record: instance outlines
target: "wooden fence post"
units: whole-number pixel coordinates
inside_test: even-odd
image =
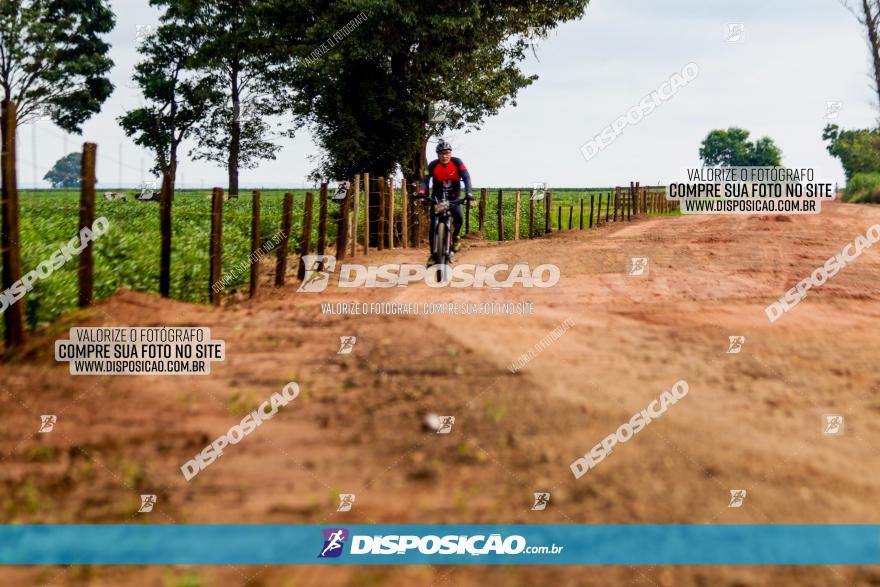
[[[635,182],[631,182],[631,187],[629,191],[630,205],[630,219],[635,216],[637,216],[637,203],[635,186]]]
[[[357,234],[359,219],[360,183],[360,175],[355,173],[351,195],[353,198],[353,207],[351,223],[350,254],[352,256],[356,255],[357,243]]]
[[[532,189],[529,196],[529,219],[528,238],[533,240],[534,236],[534,223],[535,203],[533,198],[534,192]]]
[[[212,195],[211,228],[210,239],[210,270],[209,299],[211,304],[219,306],[221,297],[219,289],[215,290],[215,286],[219,287],[221,279],[222,267],[222,222],[223,200],[223,189],[214,187]]]
[[[608,223],[610,215],[610,208],[612,196],[610,191],[609,193],[606,202],[606,209],[605,220],[606,224]]]
[[[325,182],[320,184],[319,201],[319,222],[318,231],[317,254],[324,255],[326,247],[326,237],[328,206],[327,183]]]
[[[254,297],[258,289],[259,265],[259,260],[257,257],[257,252],[260,247],[260,192],[256,190],[252,192],[252,211],[251,234],[250,280],[250,288],[249,293],[250,297]]]
[[[95,170],[97,145],[93,143],[84,143],[81,165],[81,191],[79,217],[79,230],[86,228],[91,230],[95,216]],[[79,283],[79,308],[85,308],[91,306],[93,300],[94,282],[94,270],[93,243],[89,243],[79,255],[78,279]]]
[[[160,257],[159,280],[159,292],[161,297],[170,297],[171,250],[172,232],[172,217],[173,191],[171,173],[163,173],[159,207],[160,217]]]
[[[561,205],[557,205],[557,227],[558,231],[563,229],[562,222],[562,209]]]
[[[568,230],[572,230],[573,224],[573,206],[569,205],[569,217]]]
[[[502,204],[502,197],[503,193],[500,188],[498,191],[498,208],[497,212],[498,230],[498,240],[503,242],[504,238],[503,213]]]
[[[387,238],[387,246],[389,250],[395,249],[394,240],[395,233],[394,228],[395,194],[393,178],[388,178],[388,202],[387,211],[388,217],[386,226]]]
[[[635,204],[635,214],[638,215],[640,211],[639,203],[640,186],[640,182],[635,182],[635,189],[633,193],[633,196]]]
[[[410,207],[408,191],[406,183],[406,178],[404,177],[401,183],[401,208],[402,212],[401,227],[401,247],[405,248],[409,247],[409,226],[408,219]]]
[[[386,202],[385,177],[380,177],[376,179],[379,183],[379,221],[377,238],[378,242],[378,250],[382,251],[385,247],[385,226]]]
[[[418,193],[418,185],[412,182],[409,187],[413,194],[413,196],[410,200],[408,213],[410,216],[410,239],[408,246],[415,248],[419,247],[420,242],[419,239],[421,230],[420,217],[420,211],[422,200],[415,197]]]
[[[2,254],[2,285],[4,292],[22,278],[20,233],[19,228],[19,207],[16,172],[16,104],[7,100],[2,102],[2,132],[3,136],[2,155],[2,206],[2,223],[0,223],[0,254]],[[22,297],[18,302],[11,305],[4,311],[5,339],[7,348],[22,344],[24,340],[24,307],[25,301]]]
[[[515,202],[514,227],[513,240],[519,240],[520,226],[520,217],[521,195],[520,191],[516,191]]]
[[[631,201],[630,204],[631,208],[630,213],[630,219],[631,221],[633,216],[637,216],[638,211],[637,204],[638,182],[634,182],[632,187],[630,191],[630,197]]]
[[[628,202],[629,194],[629,188],[621,188],[621,220],[625,221],[629,220],[629,200]],[[632,185],[632,182],[629,183]]]
[[[338,262],[345,258],[348,248],[349,218],[351,198],[352,200],[351,190],[349,189],[339,206],[339,217],[337,223],[336,252],[336,258]]]
[[[620,200],[620,187],[616,185],[614,195],[614,204],[613,221],[617,223],[618,217],[619,206]]]
[[[305,265],[303,257],[308,255],[311,245],[311,240],[313,213],[314,194],[311,192],[307,192],[304,205],[302,225],[302,231],[300,245],[300,256],[297,274],[297,279],[302,280],[305,275]],[[277,283],[277,274],[276,276],[276,285]]]
[[[481,188],[480,193],[480,198],[478,220],[480,236],[481,239],[485,239],[485,236],[483,235],[485,218],[486,214],[487,190],[486,188]]]
[[[625,192],[623,192],[624,206],[623,214],[621,215],[625,218],[621,218],[628,221],[631,220],[631,206],[632,182],[630,182],[630,188]]]
[[[369,190],[370,182],[370,174],[365,172],[364,177],[364,221],[363,225],[364,239],[364,255],[366,256],[369,251],[370,229],[370,188]]]
[[[283,286],[285,282],[289,244],[292,228],[293,194],[289,192],[284,194],[282,214],[280,229],[281,240],[277,248],[276,257],[275,286],[279,287]]]
[[[420,245],[429,243],[431,236],[429,233],[430,229],[430,206],[422,205],[420,208],[420,222],[422,227],[421,230]]]
[[[589,219],[588,228],[592,228],[593,224],[593,220],[594,200],[594,196],[592,193],[590,196],[590,212]]]
[[[584,201],[582,197],[580,200],[579,227],[580,228],[578,229],[583,230],[584,226],[583,218],[584,206]]]
[[[552,232],[551,219],[552,211],[551,213],[552,205],[552,195],[550,191],[546,191],[544,199],[545,213],[545,228],[544,233],[548,234]]]

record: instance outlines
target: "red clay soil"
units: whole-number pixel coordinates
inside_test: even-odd
[[[775,323],[769,323],[763,308],[880,220],[880,207],[826,203],[822,215],[784,218],[733,216],[654,218],[588,231],[562,231],[542,240],[496,243],[467,240],[460,263],[556,263],[563,277],[554,289],[429,289],[425,284],[389,289],[337,289],[333,284],[322,294],[297,293],[295,278],[276,290],[267,259],[258,297],[211,309],[124,290],[31,336],[26,346],[0,366],[1,517],[4,523],[769,523],[880,523],[878,482],[880,385],[877,351],[880,341],[880,250],[870,249]],[[0,584],[349,586],[354,585],[680,585],[879,585],[880,570],[870,567],[448,567],[78,567],[2,568]],[[73,376],[53,356],[53,344],[73,326],[209,326],[213,337],[225,340],[227,359],[213,364],[210,376]],[[532,302],[534,316],[327,316],[319,304],[336,301],[445,303]],[[301,396],[188,483],[180,466],[290,380],[300,383]],[[690,394],[578,480],[568,465],[680,379],[688,381]],[[507,367],[568,318],[575,324],[515,375]],[[426,252],[407,248],[350,259],[353,263],[422,262]],[[452,433],[440,435],[423,430],[423,416],[429,412],[456,417]],[[844,435],[823,435],[824,414],[845,415]],[[631,256],[649,257],[648,276],[627,275]],[[546,511],[530,511],[533,491],[552,491]],[[153,513],[136,514],[141,492],[159,496]],[[38,435],[39,414],[58,414],[54,432]],[[358,496],[351,512],[336,512],[339,492]],[[336,355],[342,335],[358,336],[352,355]],[[732,488],[748,490],[741,508],[728,508]],[[746,336],[742,353],[728,354],[728,336]]]

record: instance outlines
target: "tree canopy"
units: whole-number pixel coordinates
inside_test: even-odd
[[[59,159],[54,165],[50,171],[46,173],[43,179],[51,183],[54,188],[75,188],[80,186],[81,176],[82,155],[78,152],[73,152]]]
[[[827,149],[831,155],[840,159],[848,182],[856,173],[863,173],[880,172],[880,131],[873,129],[842,130],[836,125],[830,124],[825,127],[822,136],[823,140],[828,142]]]
[[[187,35],[200,39],[191,58],[191,67],[205,74],[213,83],[212,89],[224,98],[213,103],[209,112],[192,128],[196,144],[190,153],[196,159],[211,161],[227,168],[230,196],[238,193],[239,168],[255,168],[262,159],[274,159],[281,146],[272,140],[284,136],[292,136],[292,124],[285,127],[279,122],[272,126],[268,121],[272,117],[289,111],[288,96],[291,90],[284,83],[279,71],[287,65],[270,51],[268,30],[278,25],[260,18],[267,6],[274,3],[268,0],[151,0],[152,4],[164,7],[162,22],[186,31]]]
[[[79,134],[83,122],[98,112],[113,90],[108,74],[113,64],[109,56],[110,47],[101,37],[113,29],[116,19],[106,0],[3,0],[0,4],[0,83],[4,99],[16,102],[19,124],[47,114],[61,129]]]
[[[706,166],[780,166],[782,152],[769,137],[764,137],[754,142],[748,140],[750,135],[749,131],[736,127],[731,127],[725,131],[717,129],[710,132],[704,140],[698,154]]]
[[[293,96],[293,109],[302,124],[308,124],[325,154],[315,171],[317,176],[343,178],[364,170],[386,175],[399,165],[408,173],[417,173],[424,164],[426,144],[430,137],[461,129],[473,129],[508,104],[514,104],[518,91],[534,82],[537,76],[524,75],[519,66],[534,38],[544,36],[561,22],[580,17],[589,0],[554,0],[546,2],[523,0],[426,3],[413,0],[320,0],[306,4],[292,0],[276,0],[268,4],[262,18],[275,23],[273,49],[287,55],[287,82],[298,90]],[[432,116],[440,108],[446,117]]]
[[[220,98],[214,87],[216,82],[210,75],[193,71],[193,57],[201,39],[189,28],[170,23],[162,25],[141,44],[139,51],[145,59],[135,67],[133,78],[140,87],[147,105],[131,110],[118,120],[128,136],[132,137],[135,143],[151,150],[155,156],[154,173],[168,175],[173,180],[177,169],[178,147],[196,125],[206,118]]]

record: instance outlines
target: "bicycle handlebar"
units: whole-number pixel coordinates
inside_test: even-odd
[[[455,205],[460,204],[468,200],[465,198],[459,198],[451,200],[439,200],[433,196],[422,196],[420,199],[424,200],[424,205],[431,205],[440,203],[444,202],[450,205]]]

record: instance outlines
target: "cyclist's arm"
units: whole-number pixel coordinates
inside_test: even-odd
[[[434,164],[429,164],[426,175],[421,180],[418,192],[418,196],[425,196],[429,193],[430,185],[431,178],[433,174]]]
[[[460,175],[465,187],[465,192],[468,196],[472,196],[472,192],[471,177],[468,170],[462,161],[459,158],[458,163],[459,171]]]
[[[426,196],[429,192],[431,175],[429,174],[423,177],[420,183],[418,194],[421,196]]]

